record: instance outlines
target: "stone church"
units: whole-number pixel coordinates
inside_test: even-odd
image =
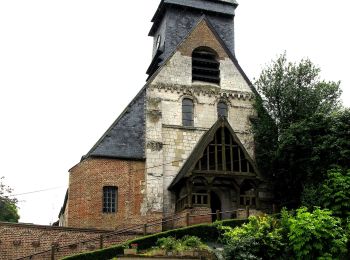
[[[69,186],[60,215],[60,225],[70,227],[112,229],[139,224],[186,211],[193,213],[209,213],[221,210],[223,218],[234,217],[233,210],[249,207],[261,211],[268,210],[272,203],[272,195],[269,189],[269,185],[260,174],[254,159],[254,143],[250,120],[256,115],[253,106],[256,91],[238,63],[235,55],[234,32],[234,23],[235,11],[238,5],[235,0],[162,0],[152,19],[153,24],[148,35],[154,39],[152,60],[147,71],[148,77],[145,85],[116,120],[78,164],[70,169]]]

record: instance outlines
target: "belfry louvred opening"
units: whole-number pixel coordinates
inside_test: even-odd
[[[212,49],[205,47],[199,47],[193,51],[192,56],[192,81],[198,80],[199,81],[210,82],[220,84],[220,64],[217,60],[217,55]]]

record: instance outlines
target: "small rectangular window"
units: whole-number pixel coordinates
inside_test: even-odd
[[[117,187],[113,186],[107,186],[103,187],[103,212],[106,213],[115,213],[117,209],[117,195],[118,191]]]

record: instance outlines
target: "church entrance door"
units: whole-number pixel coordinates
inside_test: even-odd
[[[221,212],[221,202],[220,198],[215,192],[211,191],[210,196],[210,202],[212,215],[212,222],[216,221],[217,219],[216,210],[217,212],[217,210]]]

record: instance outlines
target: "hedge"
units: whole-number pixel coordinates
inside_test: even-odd
[[[124,248],[128,248],[130,244],[134,243],[138,244],[138,249],[142,250],[150,248],[156,245],[156,242],[159,238],[171,236],[179,239],[186,235],[190,235],[199,237],[204,241],[216,241],[219,236],[219,232],[217,226],[221,224],[225,226],[235,227],[247,222],[247,220],[229,220],[219,221],[212,224],[200,224],[182,228],[172,230],[150,235],[142,237],[127,241],[124,243],[119,245],[104,249],[79,254],[63,258],[62,260],[107,260],[119,255],[123,255]]]

